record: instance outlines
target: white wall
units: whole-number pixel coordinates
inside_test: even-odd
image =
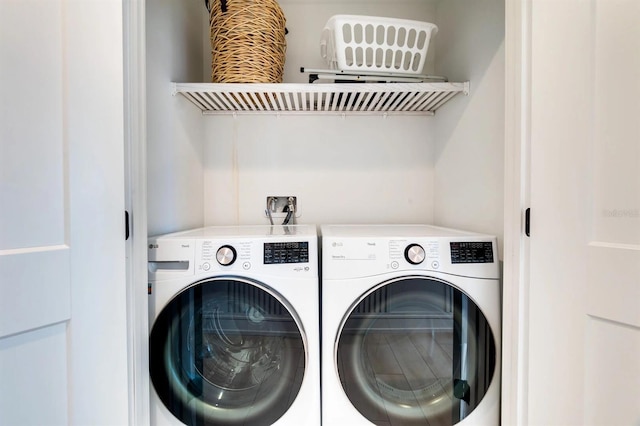
[[[205,224],[234,224],[269,223],[264,214],[267,195],[297,195],[300,215],[297,223],[365,223],[388,222],[411,223],[430,222],[433,216],[432,193],[433,189],[431,132],[429,118],[388,117],[284,116],[269,116],[209,117],[207,122],[209,134],[205,147]]]
[[[146,24],[147,28],[147,131],[148,233],[152,235],[199,226],[203,224],[203,165],[202,161],[203,119],[183,97],[171,95],[171,82],[203,82],[203,64],[202,43],[207,34],[203,34],[202,17],[207,13],[203,0],[149,0],[147,4]]]
[[[498,236],[500,253],[502,253],[503,220],[504,130],[504,83],[505,71],[504,36],[505,32],[504,11],[504,0],[447,0],[439,3],[437,10],[437,23],[441,27],[436,42],[436,74],[443,74],[453,81],[471,81],[471,88],[469,97],[458,97],[439,110],[435,121],[434,186],[435,224],[487,233]]]

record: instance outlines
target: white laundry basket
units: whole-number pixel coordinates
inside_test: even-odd
[[[386,73],[410,75],[420,75],[423,69],[431,37],[437,30],[437,25],[430,23],[410,20],[382,17],[351,15],[335,15],[329,19],[322,33],[320,45],[322,55],[331,69],[335,70],[365,73]]]

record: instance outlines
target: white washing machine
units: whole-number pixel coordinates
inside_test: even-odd
[[[320,424],[320,407],[318,239],[315,226],[276,226],[210,227],[149,238],[150,343],[151,409],[151,425],[241,425],[316,426]]]
[[[500,400],[501,296],[496,241],[494,237],[423,225],[335,225],[321,227],[322,247],[321,327],[322,331],[322,407],[323,423],[329,425],[472,425],[499,426]]]

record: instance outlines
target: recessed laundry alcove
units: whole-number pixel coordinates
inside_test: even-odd
[[[210,53],[208,16],[203,1],[190,0],[178,3],[166,1],[147,3],[149,235],[206,225],[269,223],[264,213],[264,197],[275,194],[297,195],[300,214],[298,223],[432,223],[502,235],[502,167],[504,132],[504,2],[457,0],[344,2],[289,0],[279,1],[287,19],[287,49],[283,84],[210,84]],[[320,34],[329,17],[336,14],[354,14],[411,19],[435,23],[439,27],[430,44],[424,74],[447,76],[447,82],[419,83],[310,83],[300,68],[319,69],[328,67],[320,54]]]

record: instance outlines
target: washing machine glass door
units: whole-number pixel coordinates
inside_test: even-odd
[[[151,379],[158,396],[173,415],[188,425],[270,425],[283,415],[292,403],[301,387],[306,363],[305,337],[298,317],[284,299],[263,284],[243,279],[213,278],[195,284],[185,289],[165,307],[155,322],[150,335],[150,369]]]
[[[407,277],[383,283],[367,294],[352,308],[342,323],[336,346],[337,369],[344,391],[356,409],[365,417],[375,424],[430,425],[451,425],[459,422],[476,408],[487,391],[495,370],[496,350],[493,334],[483,314],[470,298],[447,282],[421,277]]]

